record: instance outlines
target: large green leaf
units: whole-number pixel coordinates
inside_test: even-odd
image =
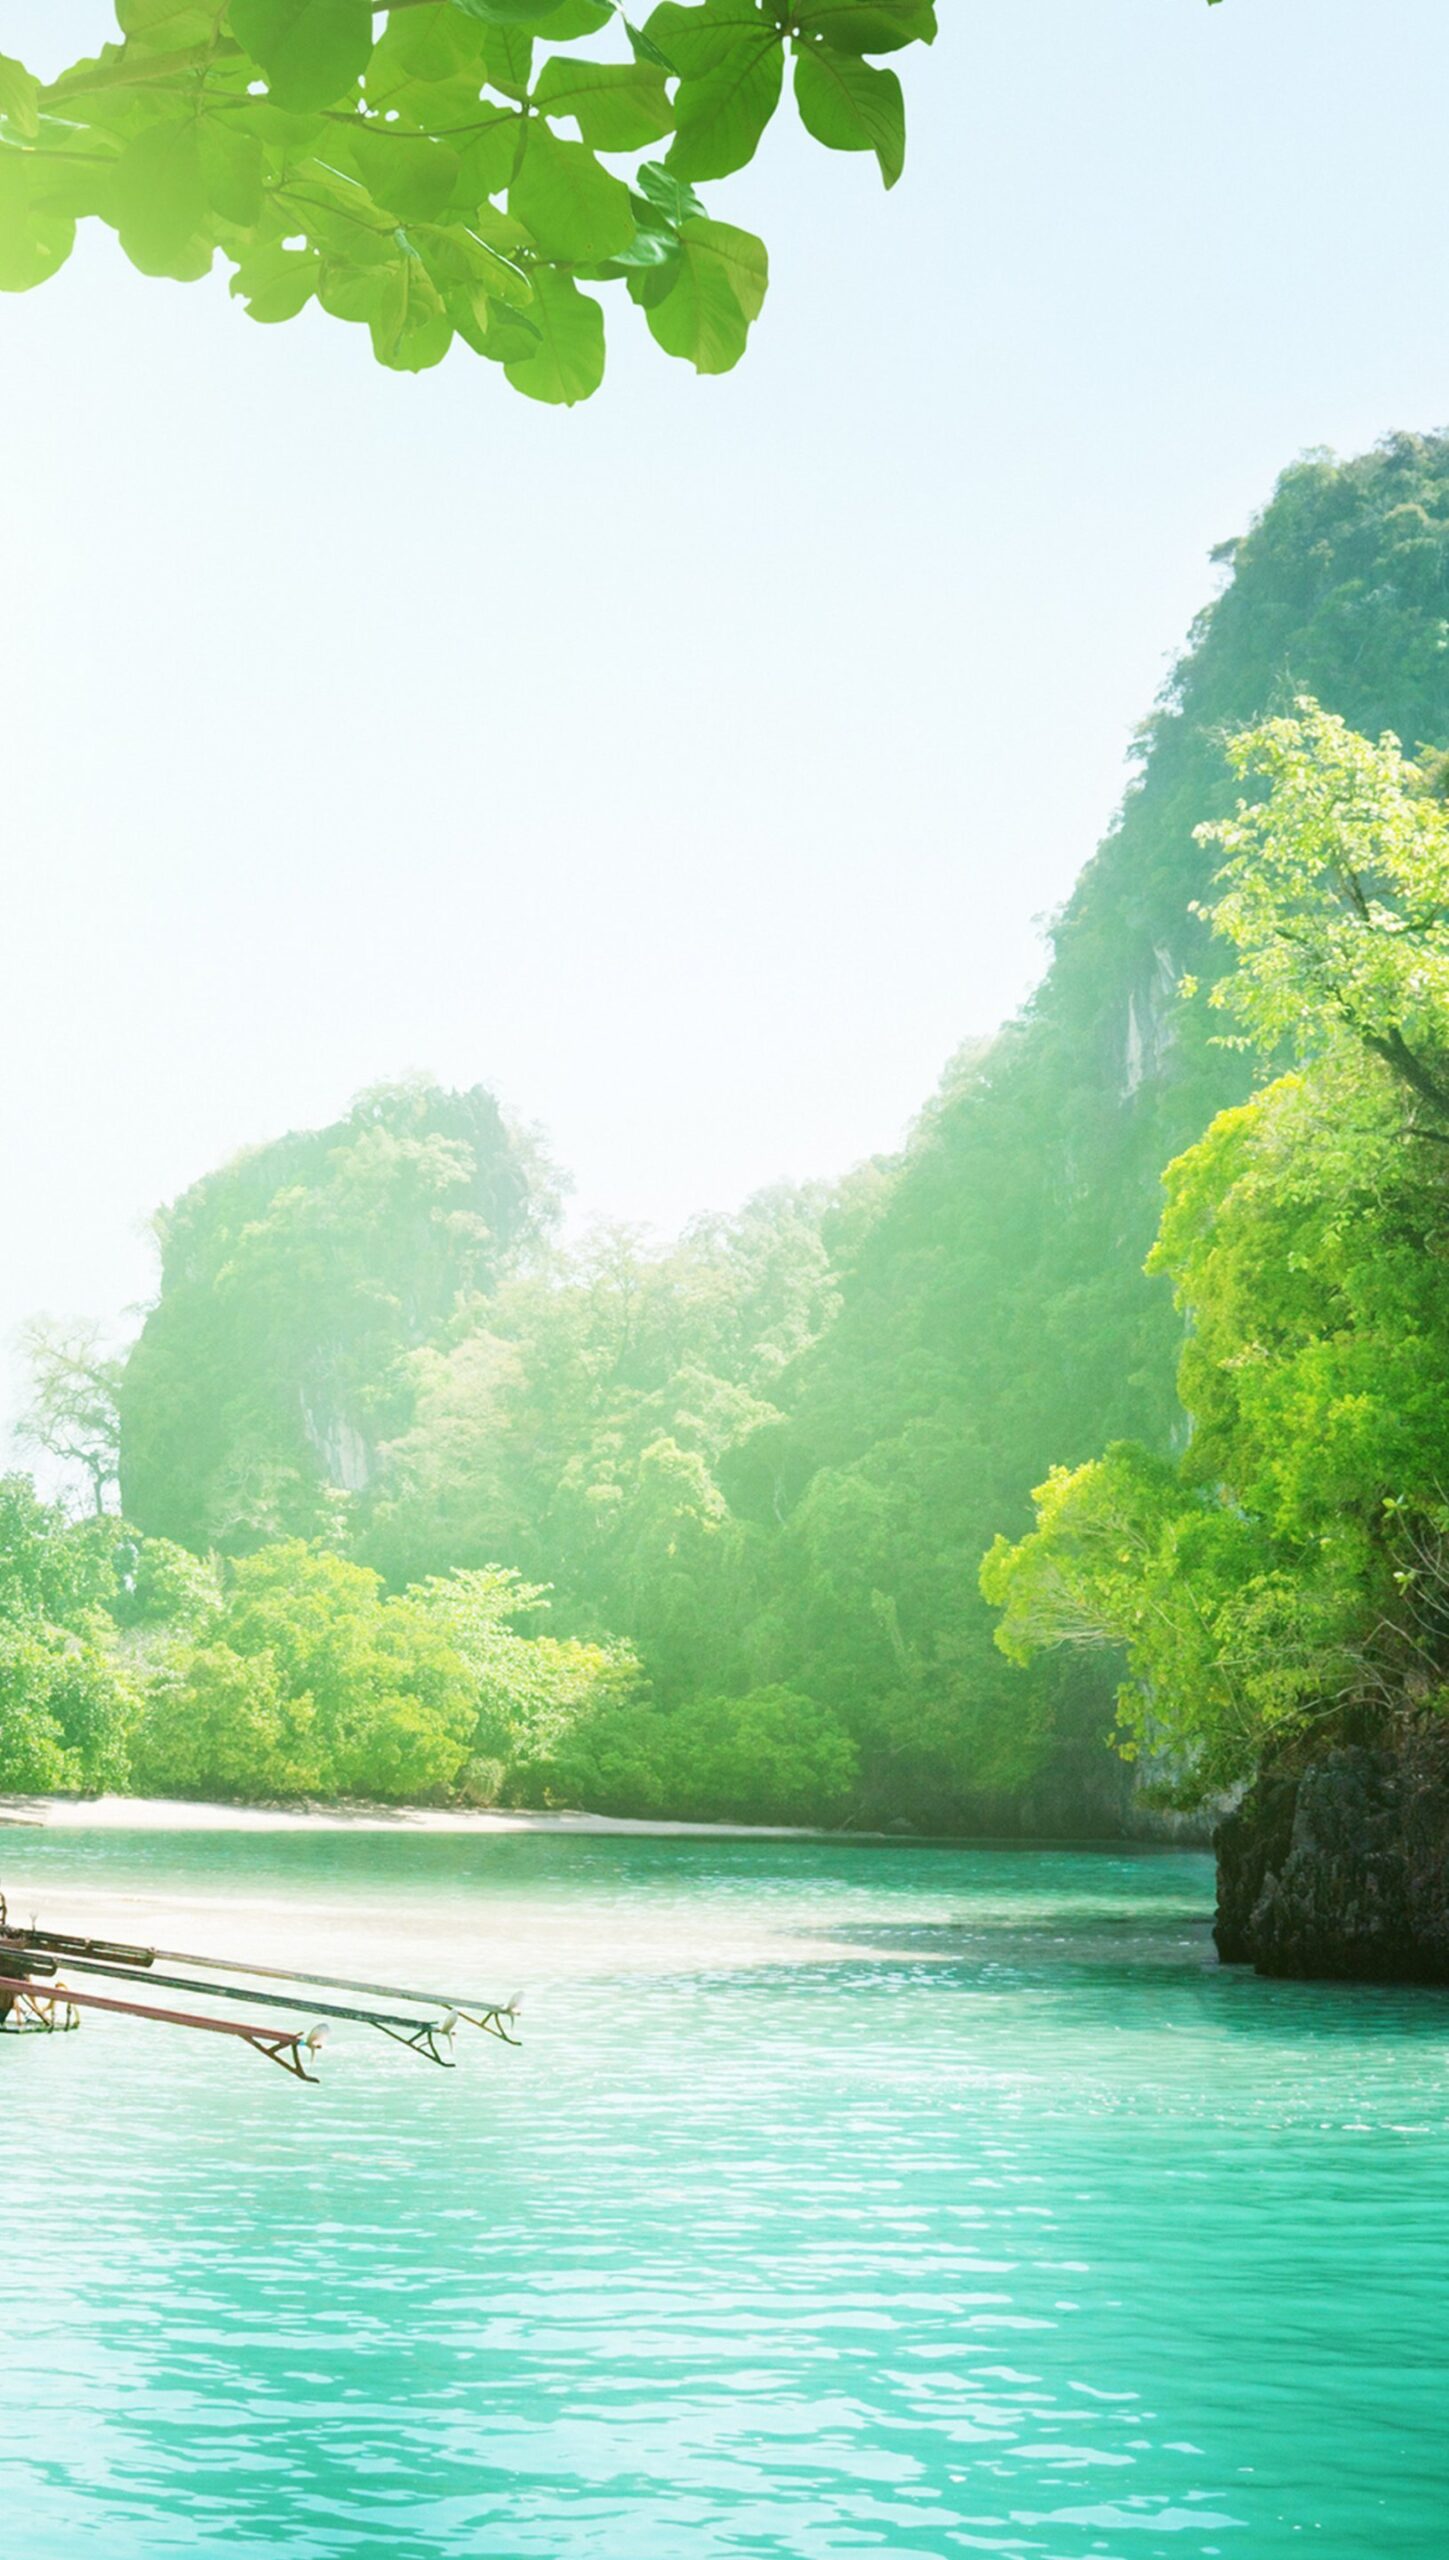
[[[856,56],[813,45],[798,52],[794,78],[795,96],[803,124],[813,137],[830,148],[849,151],[873,150],[887,188],[895,184],[903,170],[905,149],[904,104],[899,80],[893,72],[876,68]]]
[[[793,21],[802,39],[818,38],[837,51],[857,56],[898,50],[914,41],[932,43],[937,31],[936,12],[930,0],[801,0]]]
[[[472,232],[456,226],[412,224],[406,238],[422,258],[439,289],[446,295],[459,287],[488,303],[499,301],[516,308],[530,305],[535,289],[529,273]]]
[[[0,148],[0,159],[14,161],[25,170],[32,228],[55,212],[75,221],[90,215],[113,221],[112,177],[122,146],[118,143],[111,149],[109,136],[104,137],[106,149],[96,148],[103,138],[95,128],[73,126],[62,119],[42,113],[39,134],[40,149],[35,154]]]
[[[549,115],[575,118],[584,142],[595,150],[630,152],[657,140],[673,130],[674,117],[661,72],[647,63],[605,64],[563,55],[549,58],[533,90],[534,103]]]
[[[249,230],[261,221],[263,209],[263,154],[261,142],[250,132],[238,129],[233,119],[224,115],[207,115],[200,120],[200,147],[203,182],[209,206],[216,217],[240,229]]]
[[[460,152],[461,174],[458,199],[472,208],[508,187],[520,165],[528,129],[523,119],[511,109],[501,109]]]
[[[558,11],[560,0],[453,0],[454,6],[475,19],[491,25],[536,25]]]
[[[229,19],[232,31],[266,77],[269,91],[281,106],[295,110],[332,106],[349,93],[365,69],[374,45],[371,0],[231,0]]]
[[[557,0],[550,16],[539,26],[539,34],[550,44],[572,42],[600,31],[615,15],[614,0]]]
[[[278,106],[266,93],[258,95],[245,94],[240,105],[223,109],[228,126],[252,134],[261,142],[269,160],[289,170],[306,160],[330,132],[329,119],[314,112],[294,113]]]
[[[635,182],[639,193],[674,227],[693,217],[703,217],[705,209],[702,201],[687,183],[672,173],[661,163],[644,163],[637,169]]]
[[[409,253],[388,269],[379,307],[368,320],[377,360],[395,371],[419,372],[431,368],[447,354],[454,330],[439,292],[419,258]]]
[[[354,123],[345,136],[346,157],[379,206],[393,213],[401,221],[433,221],[452,201],[459,182],[460,165],[457,153],[444,144],[393,125]]]
[[[367,121],[374,126],[382,117],[417,134],[445,133],[452,139],[480,110],[479,90],[489,74],[480,42],[474,61],[452,76],[435,81],[414,77],[395,54],[387,56],[380,44],[369,63],[363,83]],[[472,32],[481,37],[481,28]]]
[[[722,67],[729,60],[743,36],[761,42],[777,40],[781,31],[773,16],[766,16],[753,0],[700,0],[700,5],[685,5],[683,0],[663,0],[646,22],[644,32],[683,79],[700,79]]]
[[[424,79],[384,36],[364,72],[364,98],[370,121],[385,115],[417,133],[454,133],[479,111],[479,91],[487,76],[484,61],[484,27],[466,25],[458,18],[464,36],[477,36],[474,58],[436,79]]]
[[[39,109],[40,85],[35,76],[19,61],[0,54],[0,114],[15,131],[27,141],[34,141],[39,134],[40,116]]]
[[[49,209],[37,201],[37,165],[29,156],[8,147],[0,148],[0,292],[24,291],[48,280],[66,260],[74,241],[75,224],[70,214]]]
[[[635,196],[632,202],[639,224],[630,243],[616,254],[610,265],[612,271],[627,273],[631,270],[653,269],[673,261],[678,255],[678,234],[674,227],[664,222],[653,208]]]
[[[289,249],[280,240],[247,253],[230,282],[230,292],[245,302],[249,316],[262,323],[281,323],[296,316],[316,291],[321,262],[315,251]]]
[[[318,299],[333,316],[367,325],[378,361],[395,370],[422,371],[439,362],[451,343],[453,328],[437,287],[416,255],[400,243],[385,263],[357,269],[325,262],[318,281]]]
[[[687,222],[679,234],[680,266],[670,291],[645,312],[650,333],[668,353],[691,362],[699,372],[713,374],[730,370],[745,352],[749,326],[763,303],[768,277],[765,245],[750,233],[705,219]]]
[[[107,44],[98,59],[73,65],[41,90],[42,117],[67,121],[75,144],[86,148],[96,135],[110,135],[118,142],[130,139],[157,116],[181,113],[180,79],[171,81],[169,97],[162,85],[167,66],[129,60],[129,49]],[[148,68],[155,76],[154,84],[147,76]]]
[[[631,239],[635,225],[626,184],[601,167],[586,145],[562,141],[541,120],[529,123],[522,166],[509,187],[508,210],[526,226],[546,257],[591,264],[606,260]]]
[[[444,300],[457,333],[476,354],[502,365],[528,359],[540,345],[540,332],[528,313],[494,303],[481,305],[471,293],[455,287],[445,292]]]
[[[634,253],[642,244],[655,245],[657,236],[640,233],[619,264],[619,271],[624,274],[631,300],[646,311],[662,303],[673,290],[683,265],[683,252],[678,236],[668,235],[663,243],[663,257],[648,260],[636,258]]]
[[[477,237],[490,247],[516,263],[518,253],[530,251],[534,244],[526,228],[503,209],[490,203],[484,203],[468,215],[462,230]]]
[[[486,31],[486,73],[490,86],[523,103],[528,99],[532,74],[533,36],[523,26],[495,26]]]
[[[651,63],[668,77],[678,77],[678,67],[655,41],[625,18],[623,22],[634,58],[638,61]]]
[[[485,38],[482,23],[466,16],[448,0],[431,0],[431,5],[394,10],[375,47],[368,69],[367,86],[371,98],[377,82],[399,75],[411,81],[430,83],[446,81],[481,63]]]
[[[169,51],[211,41],[226,11],[226,0],[114,0],[116,20],[123,35],[142,48]]]
[[[399,253],[394,225],[374,207],[365,189],[338,171],[313,162],[300,169],[273,196],[290,234],[305,232],[306,238],[346,268],[387,265]]]
[[[212,213],[202,158],[198,116],[189,111],[183,118],[150,124],[125,146],[112,173],[112,206],[122,247],[134,265],[144,273],[190,281],[206,273],[212,264],[215,242]]]
[[[441,295],[420,259],[400,243],[386,262],[360,269],[325,263],[318,284],[318,298],[332,315],[368,326],[377,359],[394,370],[421,371],[437,363],[446,352],[454,332]]]
[[[324,256],[316,283],[317,299],[330,315],[349,322],[368,326],[383,313],[389,299],[389,279],[401,256],[399,244],[393,242],[388,255],[367,266],[356,265],[342,257]]]
[[[581,292],[570,277],[545,268],[536,277],[536,298],[528,314],[539,330],[539,344],[526,358],[506,364],[507,378],[514,387],[527,396],[548,404],[572,405],[592,395],[603,378],[605,358],[603,316],[597,301]]]
[[[757,26],[733,39],[730,51],[705,76],[682,79],[675,100],[676,138],[668,156],[668,167],[691,180],[727,176],[750,161],[779,100],[783,71],[783,45],[776,31]]]

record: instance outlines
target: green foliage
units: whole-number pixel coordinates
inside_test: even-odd
[[[502,1567],[442,1578],[392,1597],[370,1569],[302,1541],[279,1542],[235,1563],[219,1592],[210,1573],[162,1541],[140,1546],[124,1622],[143,1631],[166,1612],[167,1643],[142,1655],[142,1702],[130,1753],[133,1782],[161,1793],[246,1799],[357,1798],[372,1801],[493,1801],[512,1772],[548,1755],[578,1719],[633,1695],[639,1668],[627,1647],[519,1634],[513,1622],[546,1606],[546,1595]]]
[[[1124,1655],[1133,1675],[1117,1691],[1124,1758],[1150,1753],[1160,1790],[1191,1802],[1252,1772],[1269,1744],[1319,1709],[1352,1676],[1354,1613],[1343,1587],[1302,1556],[1289,1562],[1230,1496],[1185,1485],[1178,1469],[1131,1444],[1118,1444],[1101,1459],[1075,1470],[1055,1469],[1035,1496],[1037,1527],[1014,1546],[1000,1536],[981,1565],[981,1591],[1003,1613],[997,1641],[1009,1659],[1024,1666],[1044,1647],[1079,1646]]]
[[[1180,1386],[1195,1429],[1182,1463],[1190,1481],[1231,1483],[1276,1536],[1318,1544],[1372,1523],[1388,1493],[1409,1494],[1417,1507],[1431,1503],[1444,1465],[1441,1360],[1447,1322],[1440,1259],[1446,1204],[1445,1165],[1406,1122],[1406,1106],[1384,1070],[1332,1049],[1302,1074],[1283,1077],[1240,1111],[1220,1116],[1200,1143],[1171,1168],[1157,1263],[1171,1274],[1191,1323],[1180,1366]]]
[[[58,1506],[42,1502],[27,1479],[13,1475],[0,1478],[0,1788],[29,1791],[93,1791],[125,1780],[127,1732],[134,1708],[132,1689],[107,1646],[106,1606],[117,1589],[109,1527],[75,1526]]]
[[[1200,840],[1226,853],[1209,919],[1237,954],[1237,966],[1213,989],[1213,1000],[1242,1026],[1239,1039],[1270,1054],[1282,1043],[1316,1049],[1332,1026],[1341,1026],[1386,1062],[1438,1119],[1449,1113],[1449,815],[1426,788],[1423,771],[1406,763],[1391,732],[1375,746],[1305,698],[1295,712],[1237,738],[1229,751],[1235,772],[1266,777],[1267,798],[1199,831]]]
[[[168,1213],[161,1294],[122,1386],[125,1507],[143,1532],[235,1556],[286,1531],[344,1547],[398,1595],[439,1576],[511,1571],[553,1595],[548,1637],[499,1620],[495,1704],[477,1711],[453,1784],[476,1794],[531,1792],[594,1718],[593,1683],[647,1677],[650,1705],[616,1703],[620,1727],[780,1687],[831,1714],[856,1751],[855,1817],[933,1829],[1112,1826],[1125,1780],[1106,1748],[1123,1643],[1149,1641],[1123,1601],[1111,1644],[1079,1637],[1011,1668],[976,1580],[983,1549],[1031,1530],[1030,1486],[1129,1441],[1147,1454],[1081,1480],[1052,1516],[1063,1538],[1122,1511],[1165,1599],[1179,1551],[1213,1559],[1209,1635],[1178,1625],[1133,1703],[1144,1740],[1186,1779],[1370,1677],[1356,1608],[1371,1584],[1398,1632],[1437,1570],[1425,1380],[1436,1374],[1438,996],[1442,777],[1352,733],[1449,738],[1449,441],[1401,437],[1358,462],[1297,464],[1245,540],[1142,739],[1141,773],[1055,929],[1049,977],[1018,1023],[961,1053],[899,1162],[869,1166],[837,1192],[777,1193],[657,1254],[611,1236],[570,1257],[549,1252],[535,1175],[485,1097],[384,1096],[378,1145],[364,1113],[226,1167]],[[679,173],[639,174],[630,277],[651,319],[661,270],[678,293],[686,246],[718,232]],[[1239,809],[1223,736],[1251,728],[1270,760],[1263,810]],[[1182,1451],[1177,1286],[1193,1318],[1182,1374],[1194,1435],[1169,1501],[1150,1471]],[[1253,1055],[1215,1036],[1225,1028],[1303,1051],[1252,1099]],[[591,114],[647,115],[653,77],[587,87]],[[842,59],[865,59],[891,12],[830,12]],[[1213,982],[1232,950],[1238,967],[1218,1007],[1183,1002],[1184,977]],[[1012,1586],[1025,1626],[1040,1624],[1042,1550]],[[718,322],[701,258],[691,327]],[[1297,751],[1339,761],[1328,801]],[[1196,1662],[1191,1701],[1171,1688],[1172,1664]],[[1174,1159],[1162,1248],[1143,1275]],[[572,1667],[538,1647],[586,1648]],[[1308,687],[1332,713],[1293,708]]]
[[[1128,1446],[1074,1472],[1058,1468],[1036,1494],[1037,1527],[1014,1547],[1000,1537],[981,1571],[985,1596],[1004,1612],[997,1642],[1018,1662],[1059,1643],[1111,1644],[1124,1650],[1131,1675],[1120,1702],[1128,1727],[1166,1751],[1189,1793],[1241,1778],[1310,1723],[1436,1697],[1449,1673],[1449,1464],[1449,1308],[1442,1277],[1449,1218],[1444,1132],[1425,1121],[1449,1038],[1449,869],[1444,818],[1389,737],[1375,747],[1309,703],[1235,744],[1238,769],[1268,774],[1267,799],[1205,834],[1229,854],[1213,919],[1241,956],[1220,998],[1265,1054],[1291,1036],[1303,1063],[1213,1125],[1171,1168],[1155,1267],[1171,1275],[1189,1326],[1178,1377],[1193,1434],[1172,1464]]]
[[[233,1567],[225,1600],[202,1642],[152,1694],[134,1742],[134,1770],[139,1784],[167,1793],[232,1796],[349,1796],[377,1800],[426,1800],[446,1795],[463,1764],[476,1713],[475,1687],[466,1664],[427,1610],[383,1594],[379,1578],[364,1568],[294,1541],[261,1550]]]
[[[43,1502],[28,1478],[13,1473],[0,1478],[0,1623],[23,1625],[48,1623],[63,1627],[85,1627],[94,1612],[104,1609],[115,1589],[111,1523],[77,1526],[59,1505]]]
[[[548,1607],[547,1594],[508,1568],[491,1567],[429,1578],[408,1592],[410,1603],[453,1645],[475,1685],[475,1721],[460,1790],[476,1801],[490,1801],[507,1786],[511,1795],[526,1794],[532,1772],[558,1750],[575,1725],[592,1714],[630,1699],[640,1689],[639,1661],[628,1644],[520,1634],[513,1621]]]
[[[856,1746],[831,1712],[788,1688],[772,1686],[734,1698],[700,1698],[669,1711],[642,1705],[609,1708],[575,1725],[544,1774],[554,1796],[617,1815],[750,1824],[830,1825],[845,1817],[854,1799],[858,1772]]]
[[[604,316],[593,286],[624,284],[660,347],[711,374],[737,363],[767,288],[766,251],[753,235],[710,220],[688,182],[729,175],[751,160],[780,99],[787,53],[804,129],[832,150],[873,150],[888,186],[904,166],[904,113],[899,79],[865,59],[935,37],[930,0],[666,0],[639,30],[605,0],[358,0],[115,0],[119,40],[42,85],[18,62],[0,55],[0,291],[44,282],[67,259],[80,219],[106,222],[142,273],[190,281],[209,273],[219,250],[232,266],[231,289],[261,323],[291,320],[314,299],[332,317],[367,327],[378,362],[409,373],[437,365],[455,342],[500,365],[517,391],[554,405],[588,398],[604,372]],[[607,57],[572,50],[601,36]],[[666,143],[664,162],[637,159]]]
[[[644,267],[630,285],[646,308],[647,324],[653,337],[668,353],[689,359],[701,373],[729,371],[743,352],[748,328],[763,304],[767,279],[763,248],[752,235],[728,225],[693,216],[679,223],[676,251],[666,263]]]
[[[126,1734],[135,1704],[125,1681],[100,1645],[53,1628],[0,1623],[0,1787],[17,1792],[93,1793],[123,1785],[127,1774]]]
[[[795,94],[802,121],[815,138],[835,150],[874,150],[886,187],[893,186],[903,171],[905,143],[904,108],[899,81],[894,74],[820,44],[802,51],[795,66]]]
[[[111,1614],[122,1629],[161,1630],[183,1636],[194,1636],[215,1614],[221,1605],[221,1576],[217,1558],[200,1558],[171,1540],[152,1538],[129,1540],[123,1532],[118,1544],[121,1573],[120,1586],[110,1605]]]
[[[1222,740],[1312,693],[1358,731],[1449,739],[1449,442],[1404,436],[1345,466],[1314,456],[1288,471],[1259,523],[1221,555],[1229,575],[1141,736],[1141,768],[1114,826],[1053,928],[1051,970],[1019,1022],[956,1063],[906,1155],[839,1256],[840,1314],[774,1394],[786,1420],[750,1462],[763,1547],[749,1638],[752,1677],[796,1681],[847,1719],[861,1739],[867,1817],[980,1828],[1012,1821],[1024,1800],[1038,1821],[1112,1824],[1122,1799],[1106,1750],[1118,1670],[1107,1651],[1071,1645],[1013,1671],[992,1643],[992,1616],[977,1589],[977,1562],[997,1531],[1018,1537],[1031,1523],[1030,1487],[1126,1439],[1166,1456],[1182,1432],[1175,1373],[1182,1335],[1165,1262],[1143,1274],[1162,1208],[1161,1169],[1250,1090],[1251,1059],[1215,1041],[1225,1017],[1178,994],[1185,974],[1215,980],[1228,953],[1198,913],[1220,853],[1196,828],[1234,813],[1235,787]]]
[[[415,1400],[411,1427],[381,1451],[376,1486],[358,1515],[358,1550],[400,1585],[440,1566],[476,1567],[501,1554],[553,1588],[559,1616],[570,1632],[590,1637],[612,1629],[645,1653],[656,1693],[672,1702],[728,1675],[748,1680],[739,1640],[748,1602],[750,1527],[734,1509],[734,1467],[780,1417],[773,1398],[791,1361],[827,1322],[834,1300],[824,1229],[825,1191],[766,1193],[733,1219],[699,1223],[669,1254],[648,1253],[629,1235],[605,1233],[574,1257],[508,1282],[447,1340],[419,1351],[408,1369]]]

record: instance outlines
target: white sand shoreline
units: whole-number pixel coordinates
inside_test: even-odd
[[[39,1827],[62,1830],[209,1832],[412,1832],[484,1836],[528,1832],[615,1836],[745,1839],[826,1839],[842,1836],[805,1827],[716,1824],[611,1817],[579,1811],[470,1810],[412,1807],[352,1806],[294,1809],[113,1796],[94,1798],[0,1795],[0,1827]]]

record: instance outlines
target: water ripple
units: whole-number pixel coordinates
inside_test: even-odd
[[[840,2555],[998,2553],[1034,2560],[1280,2560],[1311,2542],[1331,2560],[1439,2560],[1449,2488],[1441,2314],[1449,2271],[1449,2005],[1439,1995],[1267,1984],[1211,1966],[1204,1862],[1193,1858],[611,1840],[61,1834],[12,1845],[11,1900],[123,1934],[309,1956],[329,1969],[476,1975],[478,1989],[531,1992],[523,2052],[474,2047],[449,2079],[359,2036],[330,2043],[322,2088],[297,2091],[241,2054],[99,2019],[74,2038],[5,2047],[7,2245],[0,2264],[6,2508],[22,2560],[156,2560],[284,2551],[294,2560],[840,2560]]]

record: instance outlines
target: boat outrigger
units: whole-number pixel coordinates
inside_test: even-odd
[[[366,2025],[441,2068],[453,2068],[456,2029],[465,2024],[514,2045],[521,2002],[463,1997],[221,1957],[135,1945],[12,1922],[0,1892],[0,2034],[56,2033],[78,2028],[83,2010],[90,2009],[235,2038],[304,2081],[316,2080],[315,2062],[332,2021]],[[238,2019],[164,2007],[61,1980],[62,1965],[67,1974],[287,2012],[290,2020]],[[345,2004],[317,1994],[336,1992],[355,1995]],[[256,1988],[259,1982],[291,1985],[285,1992]],[[184,1973],[157,1970],[163,1966],[187,1967]]]

